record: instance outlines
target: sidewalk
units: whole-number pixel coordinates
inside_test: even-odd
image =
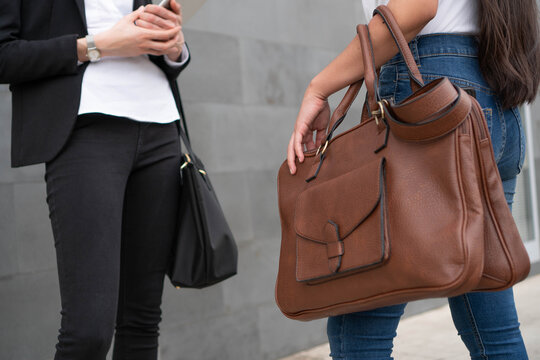
[[[395,341],[393,357],[397,360],[462,360],[469,359],[468,352],[458,336],[453,324],[448,306],[446,306],[404,319],[399,324],[397,337]],[[518,313],[520,318],[521,328],[530,359],[540,359],[540,308],[539,304],[540,294],[540,274],[527,279],[514,287]],[[330,360],[328,343],[320,346],[280,360]]]

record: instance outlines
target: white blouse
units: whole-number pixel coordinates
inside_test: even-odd
[[[477,34],[479,30],[478,19],[478,0],[439,0],[437,14],[421,31],[419,35],[438,33],[449,33],[472,34]],[[363,0],[364,12],[368,22],[372,17],[373,10],[379,5],[387,4],[389,0]]]
[[[147,55],[143,55],[136,57],[105,57],[98,62],[90,63],[85,71],[83,78],[79,114],[92,113],[100,113],[129,118],[138,121],[165,123],[171,122],[179,118],[178,113],[168,81],[164,73],[153,63],[149,59]],[[132,12],[133,0],[85,0],[85,8],[88,30],[88,34],[95,34],[110,28],[126,15]],[[185,45],[179,62],[172,62],[165,56],[165,60],[172,66],[182,66],[187,60],[189,55]]]

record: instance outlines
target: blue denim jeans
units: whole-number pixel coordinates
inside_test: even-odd
[[[517,177],[523,165],[525,150],[525,139],[518,108],[503,109],[496,95],[483,78],[477,56],[477,47],[474,37],[462,35],[446,34],[434,34],[415,38],[409,45],[426,83],[443,76],[447,77],[458,86],[473,89],[486,117],[492,140],[494,153],[502,180],[507,202],[511,209],[515,190]],[[512,289],[496,292],[470,293],[448,299],[454,323],[473,360],[524,360],[528,358],[519,328]],[[327,331],[333,359],[350,360],[391,360],[393,341],[400,318],[404,311],[406,303],[363,312],[354,313],[328,318]],[[408,72],[400,54],[381,67],[380,80],[380,96],[398,103],[411,94]]]

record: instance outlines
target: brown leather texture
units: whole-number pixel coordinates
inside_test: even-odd
[[[334,114],[327,135],[328,145],[322,149],[305,153],[305,161],[297,164],[297,173],[291,177],[286,162],[281,166],[278,176],[278,197],[282,231],[282,240],[275,297],[278,306],[287,317],[299,320],[308,320],[375,308],[430,297],[449,297],[472,291],[502,290],[525,278],[529,272],[530,262],[505,199],[501,181],[494,158],[486,121],[476,100],[444,77],[424,86],[420,79],[413,80],[418,86],[412,95],[399,104],[378,101],[376,108],[372,101],[377,100],[376,75],[372,66],[366,66],[367,99],[360,124],[338,135],[333,135],[359,91],[361,83],[353,84]],[[375,11],[382,17],[397,40],[403,38],[389,10],[382,5]],[[357,28],[365,59],[372,58],[372,49],[366,25]],[[411,74],[421,74],[413,60],[407,63]],[[408,47],[401,44],[400,49],[405,58],[413,58]]]

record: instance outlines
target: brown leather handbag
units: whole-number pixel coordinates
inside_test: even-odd
[[[333,136],[362,86],[362,82],[353,84],[332,116],[325,143],[316,151],[306,152],[306,161],[297,164],[297,175],[290,176],[286,162],[281,166],[278,176],[278,194],[282,231],[282,242],[276,289],[276,302],[283,313],[291,319],[308,320],[375,308],[423,298],[453,296],[476,290],[502,290],[525,278],[529,272],[530,262],[505,198],[485,118],[477,101],[465,91],[455,86],[445,77],[425,85],[403,35],[388,8],[381,6],[374,11],[384,19],[408,66],[413,94],[398,105],[378,98],[376,73],[373,62],[373,52],[366,24],[357,27],[363,55],[367,96],[360,124],[339,135]]]

